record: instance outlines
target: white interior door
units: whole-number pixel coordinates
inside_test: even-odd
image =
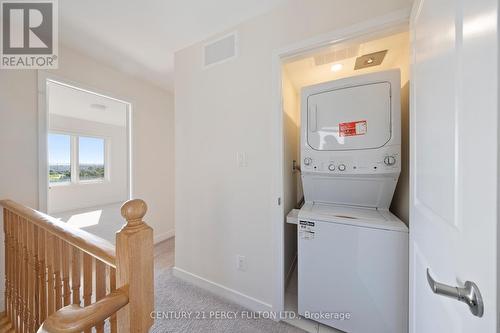
[[[465,1],[461,0],[421,0],[415,4],[411,21],[412,26],[411,133],[411,179],[410,284],[410,332],[422,333],[497,332],[497,290],[498,156],[498,0]],[[483,297],[484,313],[481,317],[473,315],[466,304],[450,297],[441,296],[432,292],[426,274],[427,269],[435,280],[454,287],[463,287],[466,281],[474,281]],[[447,293],[458,291],[452,287]]]

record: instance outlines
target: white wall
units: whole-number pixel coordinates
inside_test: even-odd
[[[402,160],[401,167],[401,172],[391,205],[390,210],[404,222],[409,226],[409,195],[410,191],[409,178],[409,155],[409,83],[409,61],[401,67],[403,75],[402,76],[401,101],[401,156]]]
[[[296,207],[302,195],[302,191],[299,187],[300,177],[300,173],[293,170],[293,160],[300,166],[300,159],[299,155],[300,147],[300,130],[299,96],[288,76],[287,69],[283,68],[282,77],[283,119],[283,140],[284,152],[283,175],[283,206],[285,218],[290,211]],[[287,276],[292,269],[297,249],[297,226],[295,225],[284,223],[284,271]]]
[[[289,0],[286,5],[235,27],[239,35],[239,58],[203,71],[201,62],[202,42],[177,52],[175,73],[176,125],[176,206],[176,267],[250,297],[264,305],[273,305],[273,222],[273,211],[277,199],[273,194],[273,161],[275,130],[272,125],[276,115],[273,111],[272,88],[272,51],[305,39],[400,9],[409,8],[410,0],[383,0],[377,1],[355,0]],[[248,268],[246,272],[236,270],[236,254],[246,255]],[[235,153],[244,151],[248,156],[248,167],[238,168]]]
[[[154,229],[156,239],[173,235],[174,225],[174,124],[173,97],[171,93],[111,68],[62,46],[59,54],[60,68],[51,72],[68,80],[73,81],[123,99],[132,103],[132,147],[133,153],[132,160],[133,192],[134,196],[145,200],[149,207],[146,220]],[[38,204],[37,95],[37,73],[31,70],[0,70],[0,198],[9,198],[29,206],[37,208]],[[0,263],[0,277],[4,276],[3,254]],[[3,289],[4,284],[0,280],[0,298],[4,296]],[[0,299],[0,307],[5,303]]]

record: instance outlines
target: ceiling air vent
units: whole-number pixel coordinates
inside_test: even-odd
[[[359,45],[355,45],[350,47],[340,48],[334,49],[324,53],[314,56],[314,61],[316,66],[319,66],[335,62],[341,61],[345,59],[350,58],[357,57],[359,50]]]
[[[218,39],[210,42],[204,45],[203,50],[203,67],[206,68],[225,62],[234,58],[237,56],[237,35],[235,31]]]

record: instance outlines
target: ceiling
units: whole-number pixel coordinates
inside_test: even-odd
[[[173,90],[174,52],[211,36],[258,15],[269,11],[287,0],[175,0],[66,0],[59,1],[60,19],[60,39],[61,43],[130,74],[143,78],[169,90]]]
[[[50,115],[57,115],[81,120],[85,120],[103,124],[125,127],[127,124],[127,104],[123,102],[103,96],[92,93],[50,81],[48,83],[49,105],[48,109]]]
[[[400,68],[402,72],[402,85],[407,79],[407,65],[409,57],[409,36],[408,32],[401,32],[386,37],[364,41],[353,41],[320,50],[299,59],[294,59],[284,65],[284,67],[289,79],[297,91],[306,86],[357,75],[378,71],[396,68]],[[381,65],[366,68],[358,70],[354,70],[354,66],[356,57],[384,50],[388,51]],[[323,64],[318,66],[315,62],[314,57],[320,54],[327,54],[333,50],[344,50],[354,46],[357,50],[357,54],[352,57],[348,57],[344,59]],[[341,64],[343,69],[333,72],[330,68],[335,64]]]

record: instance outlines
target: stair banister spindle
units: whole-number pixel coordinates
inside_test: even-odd
[[[47,315],[47,306],[46,283],[47,279],[46,270],[45,242],[45,232],[41,227],[38,232],[38,247],[39,269],[38,275],[39,293],[39,303],[40,313],[38,325],[40,325],[46,319]]]

